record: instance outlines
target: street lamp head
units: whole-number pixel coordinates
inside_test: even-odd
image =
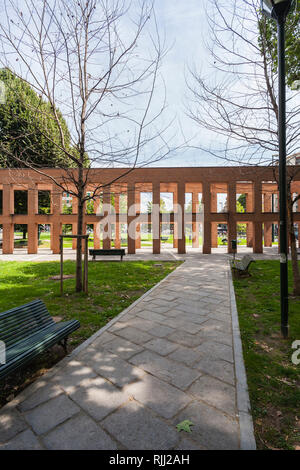
[[[285,19],[290,10],[294,4],[296,0],[261,0],[261,8],[263,13],[267,16],[271,18],[277,19]]]

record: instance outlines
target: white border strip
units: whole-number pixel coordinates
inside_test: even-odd
[[[240,450],[256,450],[256,445],[254,433],[248,389],[246,373],[243,357],[242,343],[241,341],[237,309],[234,289],[231,270],[229,261],[228,266],[229,294],[230,294],[230,304],[232,320],[234,359],[235,366],[236,380],[237,410],[238,408],[240,431]]]

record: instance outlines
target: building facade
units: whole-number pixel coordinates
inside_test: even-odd
[[[269,167],[239,167],[146,168],[130,170],[126,169],[91,169],[86,174],[87,179],[86,192],[96,194],[92,204],[86,203],[84,219],[84,230],[93,226],[95,248],[121,247],[123,229],[127,231],[127,252],[133,254],[141,247],[141,227],[145,224],[152,232],[152,251],[157,254],[161,251],[161,229],[168,224],[173,235],[173,247],[180,253],[186,253],[186,232],[192,233],[192,248],[202,248],[203,253],[211,253],[211,249],[218,246],[218,227],[227,227],[228,245],[228,252],[232,252],[230,241],[237,238],[237,228],[239,223],[246,227],[246,243],[257,253],[263,253],[263,246],[272,246],[272,224],[278,224],[278,204],[273,202],[278,198],[278,190],[274,175],[274,169]],[[0,169],[0,190],[2,194],[2,203],[0,209],[0,224],[2,228],[2,254],[13,253],[15,225],[27,225],[28,241],[28,253],[38,253],[38,226],[43,225],[50,225],[50,245],[53,253],[59,253],[59,236],[62,232],[63,225],[72,226],[72,233],[77,234],[77,198],[70,199],[74,187],[68,173],[59,169],[45,169],[38,172],[25,169]],[[15,191],[25,191],[27,201],[25,213],[19,213],[15,205]],[[295,175],[291,190],[295,194],[300,194],[300,174],[299,167],[289,166],[288,171]],[[41,213],[39,206],[39,192],[49,192],[50,207],[48,213]],[[172,203],[165,212],[160,210],[162,194],[170,194]],[[72,205],[72,213],[64,213],[62,207],[68,193],[68,205]],[[298,208],[293,216],[299,232],[300,212]],[[142,203],[145,193],[151,203],[146,210]],[[243,202],[243,211],[240,210],[238,200]],[[73,248],[77,247],[74,239]]]

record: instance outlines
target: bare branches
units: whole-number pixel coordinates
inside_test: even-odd
[[[51,107],[51,114],[60,132],[60,148],[71,159],[77,159],[77,166],[84,166],[88,151],[90,167],[115,164],[135,167],[142,152],[149,155],[166,144],[165,137],[151,124],[162,115],[165,106],[160,106],[154,117],[151,111],[153,107],[153,96],[157,88],[159,68],[164,52],[157,30],[152,2],[145,0],[140,3],[140,10],[138,15],[128,2],[117,0],[60,1],[50,0],[17,2],[10,0],[5,0],[6,18],[0,23],[0,36],[4,53],[2,64],[27,81]],[[75,152],[71,155],[67,148],[57,109],[60,109],[69,126]],[[150,21],[154,27],[154,35],[149,35],[147,29]],[[138,45],[147,41],[144,50]],[[149,50],[143,56],[140,51]]]
[[[201,127],[209,131],[212,141],[218,144],[219,149],[214,146],[204,149],[218,157],[234,163],[269,164],[273,155],[278,153],[278,129],[277,77],[270,59],[269,46],[264,37],[264,21],[260,16],[258,0],[249,0],[229,2],[210,0],[207,13],[210,35],[207,46],[211,60],[210,65],[210,74],[203,74],[195,69],[190,71],[187,83],[191,98],[190,102],[187,106],[187,115]],[[299,151],[299,96],[296,92],[288,91],[287,102],[287,150],[289,154]],[[261,32],[261,45],[257,40]],[[195,143],[195,147],[204,148]]]
[[[172,136],[167,137],[171,123],[160,122],[165,106],[164,85],[159,73],[160,65],[166,50],[159,37],[152,0],[142,0],[135,2],[124,0],[3,0],[5,14],[0,23],[0,43],[2,47],[0,63],[30,85],[40,97],[42,102],[49,105],[47,109],[37,106],[36,116],[42,118],[45,112],[49,121],[58,131],[58,137],[54,141],[50,129],[33,129],[38,136],[48,142],[64,155],[64,161],[70,164],[63,164],[63,177],[55,183],[60,187],[66,189],[78,198],[78,234],[82,234],[84,202],[97,196],[104,187],[101,183],[88,195],[89,174],[94,167],[125,167],[124,174],[139,166],[144,166],[167,156],[170,151],[169,142]],[[17,138],[27,140],[21,153],[16,154],[3,145],[0,150],[19,165],[34,169],[43,174],[47,174],[40,165],[30,141],[31,131],[25,137],[22,133]],[[78,271],[77,282],[79,283],[81,247],[78,243],[77,251]],[[62,114],[69,128],[69,135],[65,130],[61,118]],[[158,87],[160,96],[154,100]]]

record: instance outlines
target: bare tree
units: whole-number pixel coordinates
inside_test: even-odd
[[[40,95],[41,101],[49,103],[49,115],[59,130],[59,140],[55,144],[69,163],[62,165],[61,178],[55,178],[53,182],[78,200],[78,236],[83,233],[84,208],[87,201],[99,197],[106,187],[97,184],[89,195],[86,190],[91,170],[96,167],[126,167],[124,174],[139,166],[144,166],[163,158],[169,153],[170,149],[165,133],[170,124],[160,124],[159,120],[165,108],[164,86],[159,75],[159,69],[165,50],[158,33],[152,1],[144,0],[131,2],[126,0],[25,0],[20,1],[4,0],[0,30],[0,37],[2,48],[1,59],[2,65],[27,82]],[[9,153],[9,158],[44,175],[49,176],[29,155],[29,144],[21,154]],[[82,252],[81,243],[77,243],[76,291],[82,291]],[[71,143],[67,142],[58,113],[59,108],[70,129]],[[162,84],[162,94],[155,102],[155,96],[158,83]],[[51,140],[51,133],[44,132],[40,138]],[[44,111],[37,107],[36,111],[42,120]],[[0,144],[0,151],[8,153],[8,148]]]
[[[187,108],[187,113],[200,127],[209,131],[213,145],[194,145],[229,164],[266,165],[274,166],[274,155],[278,155],[278,116],[277,75],[269,48],[265,33],[267,20],[261,14],[258,0],[228,1],[208,0],[207,17],[210,35],[206,45],[211,60],[206,74],[194,69],[190,73],[187,83],[191,98]],[[287,155],[299,153],[300,121],[300,111],[299,92],[287,90]],[[299,266],[297,260],[297,251],[294,246],[292,250],[292,259],[294,287],[294,293],[300,293],[300,285]],[[288,184],[289,228],[291,242],[295,236],[291,209],[298,197],[294,198],[291,192],[292,177]]]

